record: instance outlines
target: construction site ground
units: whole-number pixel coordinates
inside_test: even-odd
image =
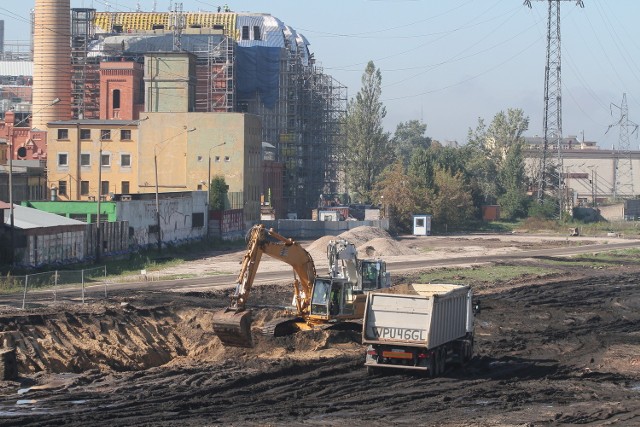
[[[640,425],[640,264],[622,256],[620,260],[595,269],[563,263],[559,273],[491,283],[471,283],[483,307],[475,321],[476,343],[474,359],[465,366],[449,366],[443,376],[431,379],[412,372],[392,371],[368,377],[360,333],[348,331],[314,331],[276,338],[254,335],[254,348],[224,348],[211,329],[213,314],[227,303],[230,289],[201,288],[180,292],[126,290],[100,301],[83,304],[57,304],[22,310],[3,308],[0,313],[0,331],[7,345],[15,344],[20,377],[16,380],[0,382],[0,426],[75,426],[98,425],[120,426],[293,425],[434,425],[443,426]],[[515,235],[436,237],[407,237],[397,240],[369,228],[349,231],[362,257],[378,255],[388,260],[410,257],[457,257],[463,254],[492,254],[610,241],[616,238]],[[280,306],[290,304],[292,287],[285,281],[255,285],[252,296],[255,327],[284,313]],[[205,275],[237,272],[244,251],[210,254],[157,274],[166,275],[184,273]],[[319,272],[326,272],[326,238],[304,243],[318,265]],[[421,271],[392,272],[394,282],[415,282]],[[545,267],[550,259],[521,259],[513,263]],[[282,264],[265,259],[259,271],[284,270]]]

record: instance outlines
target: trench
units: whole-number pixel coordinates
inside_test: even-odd
[[[201,308],[181,308],[166,306],[139,308],[130,304],[113,304],[104,306],[89,306],[79,311],[75,305],[72,309],[48,309],[46,313],[34,313],[3,317],[0,321],[0,333],[3,337],[6,346],[15,347],[18,372],[21,376],[40,372],[57,373],[78,373],[94,370],[109,370],[120,372],[144,370],[166,364],[177,358],[205,353],[212,358],[222,350],[219,342],[213,335],[211,325],[212,312]]]

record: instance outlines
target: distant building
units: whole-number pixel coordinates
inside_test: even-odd
[[[561,139],[562,146],[561,150],[595,150],[599,149],[596,141],[582,141],[578,140],[577,136],[570,135]],[[525,137],[525,144],[528,149],[533,150],[541,150],[544,146],[544,137],[536,136],[532,137]],[[548,146],[548,150],[557,150],[557,146],[556,141],[550,140],[552,141],[547,141]]]

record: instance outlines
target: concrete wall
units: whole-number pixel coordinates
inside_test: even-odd
[[[178,244],[191,240],[206,238],[207,227],[206,218],[206,192],[192,192],[185,195],[178,193],[173,197],[165,193],[159,201],[161,239],[163,244],[171,243]],[[128,221],[132,231],[131,240],[131,245],[139,247],[151,246],[157,244],[158,237],[157,232],[156,207],[155,200],[151,199],[145,200],[137,200],[117,202],[118,221]],[[202,217],[202,226],[194,226],[194,215]]]
[[[288,238],[307,239],[315,239],[327,235],[336,236],[351,229],[361,226],[369,226],[378,227],[388,231],[389,227],[389,220],[387,219],[372,221],[324,221],[302,220],[286,220],[262,221],[266,228],[272,228],[282,235]]]
[[[168,52],[166,53],[149,53],[145,55],[144,77],[145,85],[145,111],[152,112],[187,112],[195,110],[195,55],[185,52]]]

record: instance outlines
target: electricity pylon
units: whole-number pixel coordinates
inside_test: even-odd
[[[626,93],[624,93],[620,107],[611,103],[612,111],[613,112],[613,106],[620,110],[620,118],[617,123],[608,126],[607,132],[614,126],[620,127],[618,147],[615,154],[615,166],[614,171],[615,175],[613,196],[614,198],[623,197],[633,197],[634,195],[632,162],[631,159],[631,150],[629,138],[630,135],[629,128],[633,128],[632,134],[638,131],[638,125],[629,120]]]
[[[557,175],[557,191],[559,206],[559,217],[562,217],[565,192],[563,174],[562,143],[562,105],[561,82],[561,44],[560,5],[561,1],[571,1],[569,0],[534,0],[535,1],[548,1],[547,45],[545,75],[544,98],[544,116],[543,125],[544,139],[538,173],[538,186],[537,199],[539,203],[543,203],[547,186],[553,187],[553,175]],[[551,152],[554,148],[557,154],[556,159],[552,159]],[[575,0],[578,6],[584,7],[583,0]],[[525,0],[523,4],[531,8],[531,0]]]

